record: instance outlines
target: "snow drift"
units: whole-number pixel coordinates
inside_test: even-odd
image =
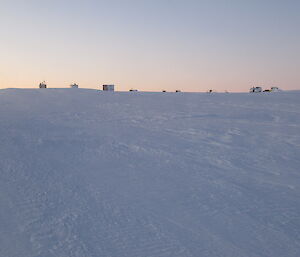
[[[115,93],[81,89],[60,89],[28,90],[9,89],[0,91],[0,257],[125,257],[178,256],[279,257],[300,256],[300,93],[238,94],[158,93]]]

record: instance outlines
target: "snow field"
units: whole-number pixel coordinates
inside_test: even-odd
[[[7,257],[86,257],[156,257],[160,256],[179,257],[191,256],[266,257],[300,257],[300,91],[261,94],[142,93],[116,92],[104,92],[82,89],[57,89],[35,90],[7,89],[0,92],[0,257]]]

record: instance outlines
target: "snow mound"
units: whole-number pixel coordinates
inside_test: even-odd
[[[266,257],[300,257],[300,92],[283,92],[271,94],[209,94],[187,93],[117,93],[80,89],[56,89],[34,90],[7,89],[0,92],[0,257],[149,257],[154,256],[185,257],[191,256]]]

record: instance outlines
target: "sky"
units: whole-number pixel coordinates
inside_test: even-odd
[[[300,0],[139,0],[50,0],[0,0],[0,88],[36,88],[41,81],[45,80],[49,87],[66,87],[75,82],[82,88],[99,88],[104,84],[115,84],[117,90],[138,89],[142,91],[180,90],[192,92],[204,92],[210,89],[220,92],[225,91],[238,92],[247,91],[252,86],[262,86],[266,88],[277,86],[286,90],[300,89]]]

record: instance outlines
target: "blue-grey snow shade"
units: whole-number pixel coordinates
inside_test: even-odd
[[[296,0],[279,1],[275,0],[248,1],[234,0],[229,1],[164,0],[80,1],[74,0],[66,1],[10,1],[3,0],[1,4],[0,13],[1,44],[0,53],[0,66],[1,70],[0,87],[32,87],[42,80],[46,80],[53,86],[62,87],[75,81],[86,87],[95,87],[102,84],[114,83],[119,85],[119,89],[126,90],[132,87],[144,90],[174,90],[178,88],[189,91],[201,91],[209,89],[242,91],[247,89],[252,85],[278,86],[287,89],[300,89],[299,69],[300,65],[300,37],[298,32],[300,25],[300,2]]]
[[[43,89],[33,90],[7,89],[0,92],[0,257],[71,257],[159,257],[299,257],[300,245],[300,158],[300,137],[299,92],[249,94],[228,94],[100,92],[82,89]]]

